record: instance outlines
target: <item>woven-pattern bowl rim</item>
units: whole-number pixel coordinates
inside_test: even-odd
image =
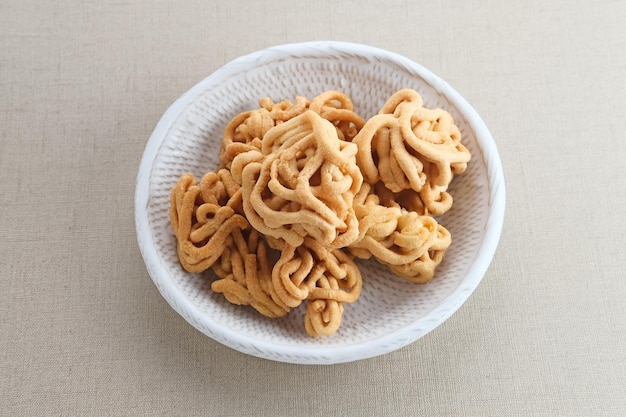
[[[225,65],[194,86],[173,103],[164,114],[148,140],[137,175],[135,197],[135,218],[138,243],[149,274],[161,294],[172,307],[194,327],[216,340],[241,352],[267,359],[300,364],[332,364],[364,359],[388,353],[415,341],[434,329],[450,317],[469,297],[479,284],[493,259],[500,237],[504,219],[505,201],[505,186],[502,166],[495,143],[483,120],[467,101],[446,82],[422,66],[403,56],[386,50],[356,43],[329,41],[316,41],[275,46],[240,57]],[[206,317],[169,278],[156,247],[146,212],[150,201],[149,182],[153,163],[159,152],[164,136],[178,117],[208,86],[217,84],[234,74],[245,72],[247,68],[276,60],[283,60],[293,56],[303,56],[335,55],[339,53],[363,57],[376,57],[393,63],[404,71],[421,78],[427,82],[457,108],[474,133],[487,171],[489,193],[488,212],[482,241],[478,243],[478,252],[461,284],[425,317],[402,329],[365,343],[322,346],[318,349],[302,348],[293,345],[275,344],[243,335]]]

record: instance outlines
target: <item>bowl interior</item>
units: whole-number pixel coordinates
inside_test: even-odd
[[[374,50],[343,50],[335,45],[331,52],[320,47],[273,49],[235,61],[213,74],[184,95],[165,115],[150,140],[142,167],[146,182],[138,181],[138,187],[146,187],[147,201],[137,208],[137,217],[145,217],[147,228],[138,232],[144,258],[154,255],[151,262],[146,262],[151,276],[168,302],[196,328],[218,341],[243,352],[270,359],[301,363],[333,363],[378,355],[410,343],[440,324],[460,306],[474,289],[485,271],[471,271],[481,249],[490,212],[491,193],[484,148],[468,118],[474,117],[449,94],[449,86],[421,67],[408,67],[393,56]],[[263,317],[251,308],[231,305],[222,296],[211,291],[212,273],[190,274],[179,266],[169,220],[169,197],[171,189],[182,173],[191,172],[198,178],[217,167],[219,150],[223,129],[230,119],[240,112],[257,107],[259,99],[268,96],[276,101],[301,95],[311,98],[326,90],[339,89],[351,97],[359,114],[365,118],[375,115],[390,95],[401,88],[413,88],[421,94],[427,107],[441,107],[452,114],[472,155],[467,171],[454,179],[449,191],[454,199],[453,209],[437,220],[451,232],[453,241],[433,280],[425,285],[414,285],[397,277],[375,261],[358,261],[363,275],[363,290],[358,302],[346,305],[341,327],[333,337],[312,339],[304,332],[304,308],[293,309],[285,318],[271,319]]]

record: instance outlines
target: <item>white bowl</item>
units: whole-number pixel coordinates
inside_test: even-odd
[[[277,361],[302,364],[331,364],[358,360],[388,353],[415,341],[437,327],[454,313],[477,287],[492,260],[502,229],[505,201],[505,187],[500,159],[491,134],[475,110],[444,81],[421,66],[400,55],[366,45],[338,42],[311,42],[278,46],[235,59],[202,81],[177,100],[165,113],[149,139],[138,172],[135,200],[135,212],[138,241],[148,272],[162,295],[175,310],[199,331],[221,343],[246,354]],[[339,89],[353,99],[356,111],[366,119],[376,114],[389,96],[400,88],[414,88],[421,94],[427,107],[440,107],[452,113],[463,135],[463,142],[473,154],[466,173],[455,178],[450,188],[454,201],[453,209],[437,220],[451,232],[453,241],[432,281],[424,285],[412,284],[393,275],[374,261],[363,262],[363,290],[357,302],[346,305],[340,330],[331,337],[312,339],[304,330],[302,308],[292,310],[285,318],[271,319],[263,317],[250,307],[232,305],[210,290],[211,274],[191,274],[182,269],[177,258],[174,237],[169,224],[169,197],[171,189],[182,173],[190,172],[199,177],[218,166],[218,152],[223,130],[227,122],[238,113],[256,107],[260,98],[269,96],[275,101],[302,95],[312,98],[327,89]]]

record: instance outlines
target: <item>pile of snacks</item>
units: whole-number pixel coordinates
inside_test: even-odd
[[[270,98],[260,99],[259,108],[236,115],[225,128],[219,156],[221,164],[216,171],[206,173],[199,182],[192,174],[182,174],[171,193],[170,221],[176,237],[178,257],[185,270],[197,273],[212,269],[218,277],[210,287],[234,304],[251,306],[265,317],[281,317],[306,301],[305,330],[312,337],[332,335],[339,329],[345,304],[356,302],[362,289],[362,276],[353,258],[374,258],[400,277],[415,283],[426,283],[431,279],[451,242],[451,234],[432,217],[444,213],[452,207],[452,198],[447,191],[454,175],[464,173],[471,154],[461,143],[461,135],[451,115],[444,110],[424,108],[418,92],[404,88],[391,96],[377,115],[366,121],[355,112],[352,101],[340,91],[326,91],[310,101],[303,97],[274,103]]]

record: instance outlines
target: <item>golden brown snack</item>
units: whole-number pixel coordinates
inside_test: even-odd
[[[276,103],[268,97],[260,99],[258,109],[241,112],[232,119],[225,128],[219,156],[222,167],[230,168],[232,161],[238,154],[253,150],[259,150],[261,141],[267,131],[273,127],[300,115],[309,109],[314,111],[324,118],[330,121],[336,127],[339,138],[350,141],[354,137],[365,123],[363,119],[353,111],[353,104],[349,97],[339,91],[329,90],[315,97],[311,103],[304,96],[296,96],[295,104],[286,99]]]
[[[396,193],[393,192],[386,187],[381,181],[373,185],[373,193],[378,197],[380,204],[389,207],[399,207],[407,210],[408,211],[413,211],[421,215],[427,215],[428,212],[421,198],[419,193],[409,188]]]
[[[263,158],[255,151],[242,154],[240,158],[246,160],[245,165],[238,162],[238,155],[233,162],[233,177],[241,178],[244,211],[250,224],[261,233],[283,240],[292,246],[301,245],[305,237],[309,235],[331,248],[338,248],[348,246],[358,236],[358,225],[351,203],[362,182],[362,176],[355,162],[356,146],[349,142],[340,140],[333,125],[312,111],[306,112],[273,128],[264,136],[261,151]]]
[[[434,238],[420,257],[412,261],[405,264],[387,264],[392,272],[401,277],[415,283],[422,284],[429,282],[434,276],[436,268],[440,265],[443,260],[445,252],[449,247],[451,243],[451,236],[448,230],[441,225],[437,224],[435,229]]]
[[[191,174],[182,175],[171,191],[170,221],[176,237],[178,257],[182,266],[190,272],[201,272],[211,268],[219,278],[211,284],[212,290],[223,295],[230,303],[251,306],[266,317],[280,317],[305,303],[304,328],[311,337],[328,336],[338,332],[346,303],[356,302],[361,292],[362,278],[354,258],[374,258],[400,277],[415,283],[425,283],[431,280],[451,242],[450,233],[431,216],[448,211],[453,201],[447,190],[454,176],[464,172],[471,157],[467,148],[461,144],[461,134],[451,115],[443,110],[424,108],[421,96],[415,90],[405,89],[392,94],[376,116],[366,121],[357,114],[349,97],[336,90],[325,91],[311,100],[296,95],[295,103],[285,100],[275,103],[269,98],[259,99],[259,108],[237,114],[226,126],[219,156],[221,164],[217,171],[205,174],[199,184]]]
[[[256,149],[260,149],[261,140],[267,131],[272,128],[275,124],[271,114],[265,109],[260,109],[243,112],[234,117],[225,128],[220,150],[219,157],[222,167],[230,168],[230,164],[235,156],[243,152]]]
[[[432,217],[427,215],[421,215],[413,211],[408,211],[398,206],[382,206],[377,195],[368,193],[368,187],[364,187],[363,191],[356,197],[355,212],[359,221],[359,238],[349,248],[350,252],[357,257],[365,259],[373,257],[381,263],[386,265],[396,274],[412,282],[419,283],[428,282],[434,275],[436,267],[440,264],[445,250],[449,247],[451,240],[449,232]]]
[[[418,192],[427,211],[434,214],[442,214],[451,208],[452,199],[447,190],[454,174],[463,173],[471,156],[466,147],[461,144],[461,134],[451,115],[444,110],[423,108],[420,95],[413,90],[400,90],[391,97],[376,116],[369,119],[353,141],[359,148],[357,162],[367,182],[374,184],[380,181],[392,192],[399,193],[404,190],[411,189]]]
[[[306,97],[300,96],[296,96],[295,103],[292,102],[286,99],[278,103],[275,103],[268,97],[259,100],[259,104],[261,108],[269,112],[273,120],[275,126],[301,114],[306,111],[309,105],[309,102]]]
[[[341,324],[344,311],[343,303],[333,299],[316,299],[314,300],[308,300],[306,304],[306,310],[304,322],[306,332],[312,337],[330,336],[337,332]],[[332,279],[327,279],[326,276],[317,281],[320,288],[334,290],[338,289],[337,281]]]
[[[287,306],[272,299],[275,295],[271,281],[272,262],[263,238],[257,231],[252,229],[243,216],[241,193],[239,185],[235,183],[229,171],[223,168],[216,173],[212,172],[207,173],[198,185],[191,174],[182,175],[172,193],[172,201],[171,222],[177,238],[179,258],[183,267],[190,272],[202,272],[210,268],[221,278],[212,283],[211,290],[223,294],[228,301],[234,304],[250,305],[267,317],[279,317],[284,315],[290,310]]]
[[[208,172],[203,176],[199,185],[201,198],[204,203],[208,203],[222,207],[223,206],[232,208],[235,213],[243,215],[242,196],[241,187],[234,180],[231,173],[228,169],[220,169],[216,172]]]
[[[212,202],[205,202],[201,194],[201,188],[192,174],[183,174],[172,190],[170,200],[170,222],[177,240],[177,250],[179,259],[183,268],[190,272],[202,272],[211,267],[221,254],[224,248],[223,243],[234,230],[241,229],[249,227],[247,220],[239,214],[227,203],[223,205]],[[216,173],[208,173],[206,177],[214,177]],[[223,199],[222,196],[216,196],[215,200]]]
[[[331,122],[336,128],[340,139],[350,141],[356,136],[365,123],[364,119],[355,112],[353,103],[349,97],[343,93],[335,90],[329,90],[315,97],[309,105],[309,109],[317,113],[325,119]]]
[[[213,266],[213,270],[219,278],[211,284],[211,289],[218,293],[222,293],[229,302],[240,305],[250,305],[263,315],[272,318],[284,316],[291,309],[279,299],[272,283],[272,271],[273,265],[267,245],[262,235],[252,228],[245,230],[234,230],[224,244],[225,249],[220,258]]]
[[[340,249],[329,251],[317,242],[307,239],[304,244],[313,250],[325,267],[325,271],[316,281],[316,285],[311,290],[307,299],[305,318],[305,328],[310,337],[329,336],[335,333],[339,328],[342,320],[344,309],[343,303],[353,303],[359,298],[362,287],[362,277],[358,267],[347,253]]]
[[[330,250],[311,237],[307,237],[302,245],[295,247],[285,244],[280,258],[276,263],[272,271],[272,281],[277,295],[283,303],[291,307],[296,307],[306,300],[307,304],[305,318],[305,327],[308,333],[313,337],[333,334],[339,327],[344,309],[342,304],[356,302],[360,294],[362,286],[362,279],[359,269],[350,256],[340,249]]]

